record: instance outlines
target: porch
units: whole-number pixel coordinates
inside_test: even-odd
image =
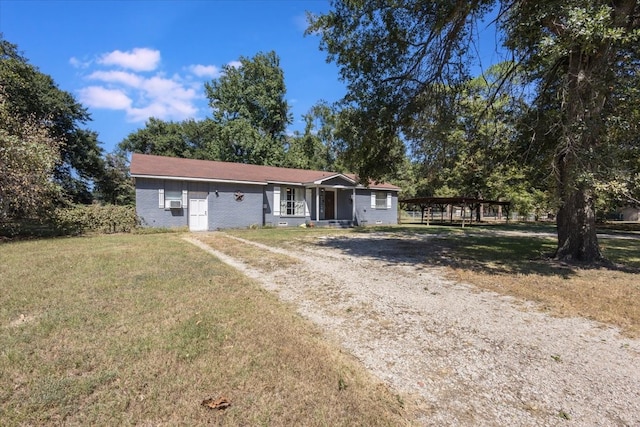
[[[307,203],[310,205],[309,214],[311,221],[331,226],[348,222],[353,223],[355,220],[355,206],[354,202],[355,196],[355,188],[351,188],[323,186],[319,186],[314,188],[307,188]]]

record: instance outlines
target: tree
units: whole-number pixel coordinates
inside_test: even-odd
[[[288,104],[285,99],[286,90],[284,82],[284,74],[279,65],[279,57],[273,51],[266,53],[258,53],[252,58],[240,57],[240,66],[236,67],[229,65],[224,66],[222,76],[204,85],[213,113],[213,122],[220,126],[220,142],[224,148],[223,157],[229,161],[268,165],[281,165],[284,159],[285,135],[286,126],[291,122]]]
[[[105,203],[116,205],[133,205],[135,202],[135,186],[129,172],[129,166],[126,157],[120,154],[107,154],[105,157],[105,170],[101,177],[96,180],[94,191],[98,200]]]
[[[167,122],[154,118],[148,120],[144,128],[132,133],[119,144],[119,152],[124,153],[136,152],[159,155],[266,165],[281,165],[285,163],[286,127],[291,121],[285,95],[284,75],[275,52],[265,54],[261,53],[250,59],[241,56],[239,67],[226,65],[220,78],[205,84],[206,93],[213,111],[212,117],[201,121],[191,119],[181,122]]]
[[[295,168],[344,172],[345,168],[341,162],[337,138],[338,118],[337,111],[325,101],[319,101],[303,116],[305,127],[303,134],[296,133],[293,137],[290,137],[285,162],[286,166]]]
[[[42,126],[46,127],[49,137],[60,142],[59,153],[59,160],[56,164],[55,179],[63,188],[68,198],[74,201],[90,202],[89,188],[93,179],[101,174],[103,168],[102,157],[102,149],[99,145],[96,133],[81,128],[90,118],[86,109],[76,102],[72,95],[59,89],[51,77],[42,73],[18,52],[17,46],[3,39],[0,33],[0,78],[5,92],[7,113],[37,127]]]
[[[638,74],[640,22],[636,0],[557,0],[542,2],[523,0],[443,0],[428,2],[416,0],[392,1],[345,1],[333,1],[333,10],[327,14],[312,18],[308,33],[321,32],[321,46],[340,67],[341,77],[349,83],[345,102],[369,118],[369,139],[353,140],[351,149],[361,161],[361,173],[374,176],[378,167],[386,161],[383,156],[367,156],[368,151],[382,152],[396,146],[392,136],[413,125],[416,114],[428,110],[454,110],[459,98],[445,90],[469,79],[471,65],[477,64],[473,57],[477,41],[477,29],[493,10],[497,12],[495,21],[504,38],[504,46],[513,59],[514,67],[503,72],[500,88],[506,88],[515,76],[532,100],[528,117],[537,119],[528,123],[531,150],[541,158],[550,158],[549,173],[553,173],[558,203],[558,244],[555,256],[559,259],[592,262],[602,259],[595,231],[594,197],[596,182],[608,180],[608,170],[602,162],[601,152],[613,153],[608,146],[635,145],[627,141],[613,140],[608,125],[612,117],[621,117],[621,95]],[[635,106],[640,95],[626,92]]]
[[[209,119],[198,121],[191,119],[180,122],[168,122],[152,117],[146,122],[145,127],[134,132],[118,144],[118,149],[123,154],[135,152],[145,154],[189,158],[216,160],[224,160],[223,149],[218,142],[219,130],[217,125]]]
[[[60,142],[50,136],[48,130],[40,124],[13,116],[9,110],[4,90],[4,86],[0,84],[0,171],[0,224],[26,218],[43,219],[44,213],[60,198],[60,187],[52,181],[55,166],[59,159]]]
[[[464,82],[460,86],[441,88],[457,96],[458,100],[449,110],[436,110],[429,108],[415,114],[411,125],[407,126],[406,134],[427,178],[427,194],[436,192],[442,186],[454,191],[457,196],[475,197],[491,199],[498,199],[507,195],[508,189],[524,178],[521,172],[524,168],[518,164],[513,152],[512,144],[517,135],[513,119],[518,116],[522,101],[507,94],[502,94],[494,99],[491,108],[487,108],[488,97],[494,96],[494,88],[497,84],[496,76],[505,65],[501,64],[493,67],[480,76]]]
[[[387,122],[377,122],[378,116],[368,109],[361,109],[353,107],[347,107],[340,110],[336,135],[340,145],[341,158],[350,169],[357,172],[360,183],[366,185],[371,181],[379,182],[386,181],[397,174],[399,165],[404,161],[406,152],[404,144],[393,127]],[[385,141],[385,144],[373,144],[372,141]],[[384,117],[385,112],[379,112]]]

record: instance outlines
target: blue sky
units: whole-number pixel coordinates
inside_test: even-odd
[[[88,109],[93,119],[86,127],[97,132],[105,150],[109,152],[132,132],[143,127],[146,119],[151,116],[166,120],[180,121],[189,118],[201,119],[211,115],[204,92],[204,83],[218,77],[223,64],[233,64],[240,56],[253,57],[256,53],[274,50],[280,58],[294,121],[289,130],[302,130],[301,116],[318,100],[336,101],[344,95],[344,85],[339,81],[337,66],[325,63],[326,55],[319,50],[319,39],[314,36],[302,36],[306,25],[305,12],[322,13],[329,10],[329,2],[324,0],[299,1],[295,0],[199,0],[132,0],[128,1],[78,0],[0,0],[0,29],[5,39],[17,45],[27,59],[42,72],[51,76],[62,90],[69,92]]]

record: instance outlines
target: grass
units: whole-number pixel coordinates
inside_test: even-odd
[[[319,331],[250,280],[174,234],[100,236],[15,242],[0,244],[0,276],[2,280],[0,298],[0,417],[3,425],[37,425],[60,424],[87,425],[312,425],[407,425],[408,415],[399,398],[370,377],[359,364],[325,339]],[[204,398],[224,396],[231,401],[231,407],[221,412],[200,406]]]
[[[290,227],[266,227],[268,228],[246,229],[234,229],[224,231],[229,234],[248,239],[260,243],[277,246],[283,246],[289,243],[297,241],[311,241],[319,236],[336,235],[345,235],[351,233],[354,229],[350,229],[319,227],[310,228]]]
[[[584,317],[621,328],[624,334],[631,337],[640,337],[640,308],[636,303],[640,297],[640,283],[637,270],[640,266],[640,240],[601,239],[601,248],[608,259],[627,268],[590,268],[560,264],[541,259],[540,254],[547,253],[555,248],[555,239],[516,236],[499,238],[476,237],[456,246],[453,252],[456,259],[449,265],[451,275],[457,280],[467,282],[482,288],[536,302],[539,306],[555,315]]]
[[[344,354],[315,328],[250,280],[199,249],[183,241],[178,233],[102,236],[21,241],[0,244],[0,418],[2,425],[80,424],[85,425],[325,425],[408,425],[413,406],[371,378],[356,361]],[[550,230],[543,227],[439,227],[409,226],[359,229],[287,229],[233,230],[232,234],[274,246],[294,247],[298,244],[311,244],[327,234],[346,236],[356,233],[382,233],[407,245],[402,247],[419,255],[419,263],[444,266],[451,276],[482,288],[538,302],[540,306],[555,315],[586,317],[620,327],[629,336],[640,337],[640,284],[632,268],[640,268],[640,240],[601,238],[601,247],[608,258],[630,269],[580,268],[544,261],[539,255],[554,248],[554,239],[538,235],[503,235],[494,230],[529,232]],[[216,236],[217,243],[242,258],[254,258],[261,268],[277,268],[296,262],[287,256],[262,251],[223,236]],[[223,396],[231,400],[231,407],[221,412],[202,407],[203,399]],[[396,254],[380,252],[380,256],[391,262]]]
[[[640,282],[638,276],[640,265],[640,240],[601,238],[600,243],[604,255],[611,261],[627,268],[593,268],[572,266],[554,263],[541,259],[540,254],[549,253],[555,248],[555,239],[517,236],[496,238],[487,236],[472,238],[463,245],[458,245],[455,251],[458,260],[450,266],[452,276],[459,280],[471,283],[482,288],[536,302],[543,308],[556,315],[573,317],[580,316],[619,327],[626,336],[640,337],[640,307],[635,303],[640,297]]]
[[[621,268],[574,266],[549,261],[542,256],[555,250],[556,239],[543,233],[554,233],[553,226],[546,224],[500,225],[465,227],[410,225],[391,227],[376,227],[348,230],[327,230],[332,234],[348,235],[352,233],[385,233],[395,246],[389,251],[380,250],[377,255],[386,262],[399,261],[399,254],[393,252],[399,248],[427,265],[443,266],[451,278],[473,284],[479,288],[535,302],[544,310],[556,316],[581,316],[618,327],[627,336],[640,338],[640,307],[637,303],[640,298],[640,239],[631,239],[603,237],[599,239],[603,254]],[[316,242],[323,230],[234,230],[234,235],[258,241],[285,246],[302,242],[306,244]],[[365,252],[371,257],[371,251],[352,252],[356,256]],[[409,239],[416,236],[423,236],[423,239]]]
[[[260,249],[254,246],[247,245],[242,242],[222,234],[215,234],[215,238],[213,234],[200,234],[198,239],[212,247],[235,258],[243,260],[249,260],[252,265],[260,269],[267,270],[283,269],[299,263],[296,259],[285,255],[282,255]]]

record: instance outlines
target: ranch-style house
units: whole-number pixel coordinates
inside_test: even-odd
[[[318,226],[340,226],[398,224],[398,187],[386,183],[372,184],[366,187],[358,183],[356,175],[348,174],[213,161],[177,158],[133,153],[129,170],[135,181],[137,213],[146,227],[181,227],[188,226],[191,231],[201,231],[254,226],[299,226],[303,224]]]

